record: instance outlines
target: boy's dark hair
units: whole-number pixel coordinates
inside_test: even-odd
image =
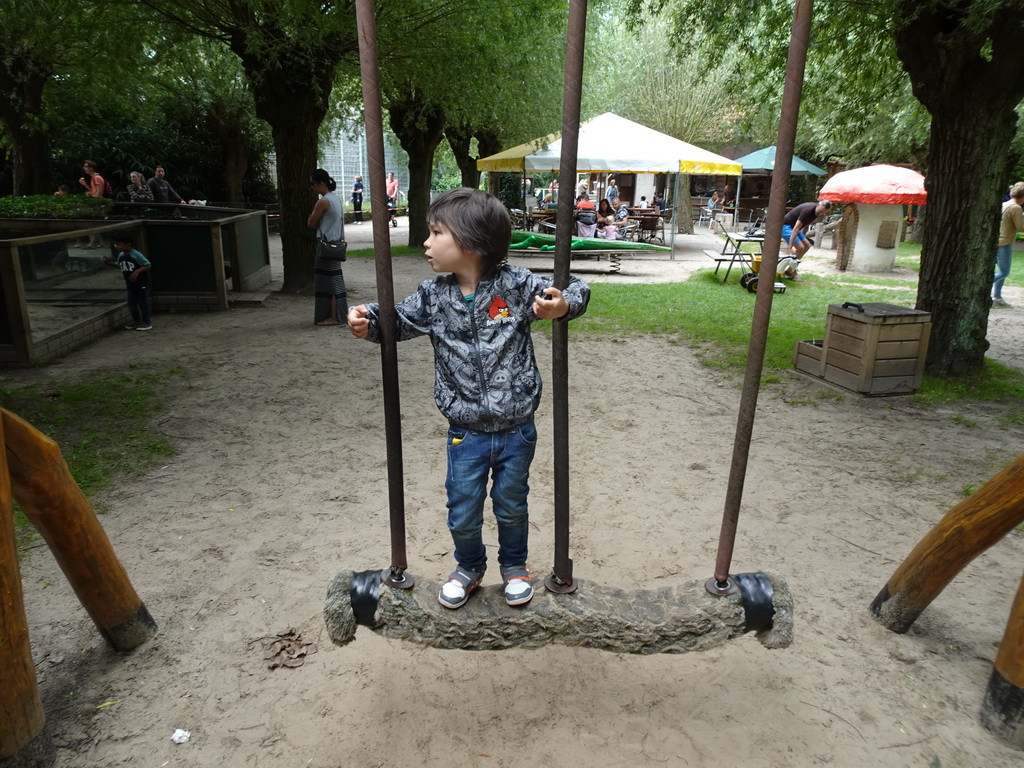
[[[128,243],[134,246],[134,234],[129,230],[117,230],[112,233],[111,237],[113,243],[123,242]]]
[[[507,257],[512,229],[510,215],[502,203],[495,197],[483,191],[464,187],[451,190],[439,196],[431,205],[428,211],[428,223],[440,225],[452,233],[454,239],[463,248],[478,254],[482,259],[485,275],[489,275],[503,264]]]

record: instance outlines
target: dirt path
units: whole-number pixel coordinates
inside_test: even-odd
[[[786,384],[792,404],[761,396],[733,571],[770,570],[785,577],[795,593],[797,641],[787,650],[767,652],[750,636],[700,655],[636,657],[565,648],[500,652],[442,652],[383,640],[365,630],[345,649],[331,647],[322,628],[321,606],[327,582],[338,569],[388,565],[388,507],[378,348],[333,329],[312,327],[312,299],[274,296],[267,307],[202,316],[163,316],[152,334],[119,333],[30,376],[59,379],[134,365],[184,369],[156,422],[179,451],[169,464],[97,501],[109,510],[101,520],[160,628],[159,636],[126,657],[109,652],[44,546],[22,563],[34,655],[61,767],[320,766],[744,766],[1019,767],[1023,756],[995,742],[978,724],[977,714],[1024,559],[1024,535],[1014,533],[967,568],[904,637],[891,634],[873,620],[866,608],[899,561],[945,511],[1022,451],[1024,427],[1003,427],[985,408],[921,409],[900,399],[863,401],[797,378]],[[688,347],[660,338],[571,341],[573,553],[577,577],[630,589],[706,578],[712,569],[735,427],[739,384],[701,367]],[[437,580],[450,570],[450,541],[444,525],[443,421],[433,404],[430,344],[400,345],[408,544],[413,572]],[[550,397],[537,415],[542,439],[532,479],[532,564],[546,574],[552,559]],[[300,668],[268,670],[259,638],[293,629],[319,649]],[[372,264],[351,260],[344,271],[357,301],[374,296]],[[1022,309],[992,313],[1008,348],[1019,348]],[[396,262],[396,294],[405,295],[428,271],[416,260]],[[550,371],[550,343],[537,337],[541,370]],[[670,277],[688,268],[686,256],[664,268]],[[176,727],[191,731],[189,744],[170,742]]]

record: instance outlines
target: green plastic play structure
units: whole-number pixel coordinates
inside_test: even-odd
[[[573,238],[571,242],[571,252],[593,252],[606,253],[610,251],[653,251],[670,252],[671,248],[667,246],[659,246],[648,243],[597,238]],[[537,233],[519,230],[513,230],[510,250],[530,250],[534,249],[544,252],[550,252],[555,250],[555,236],[551,234]]]

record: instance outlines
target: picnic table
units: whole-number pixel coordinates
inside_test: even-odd
[[[748,271],[754,271],[750,260],[754,256],[760,256],[765,237],[761,235],[749,235],[724,232],[725,239],[721,251],[716,251],[712,249],[705,249],[704,253],[716,262],[715,272],[716,276],[723,263],[728,265],[722,282],[726,282],[733,265],[738,263],[749,267]],[[741,247],[747,243],[755,243],[759,246],[755,252],[749,253]]]

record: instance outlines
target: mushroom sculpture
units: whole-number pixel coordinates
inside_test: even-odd
[[[841,270],[850,269],[860,272],[888,272],[893,268],[904,217],[902,205],[925,204],[927,195],[924,185],[924,176],[910,169],[888,165],[873,165],[839,173],[830,178],[819,191],[819,199],[845,204],[838,240],[838,265]]]

